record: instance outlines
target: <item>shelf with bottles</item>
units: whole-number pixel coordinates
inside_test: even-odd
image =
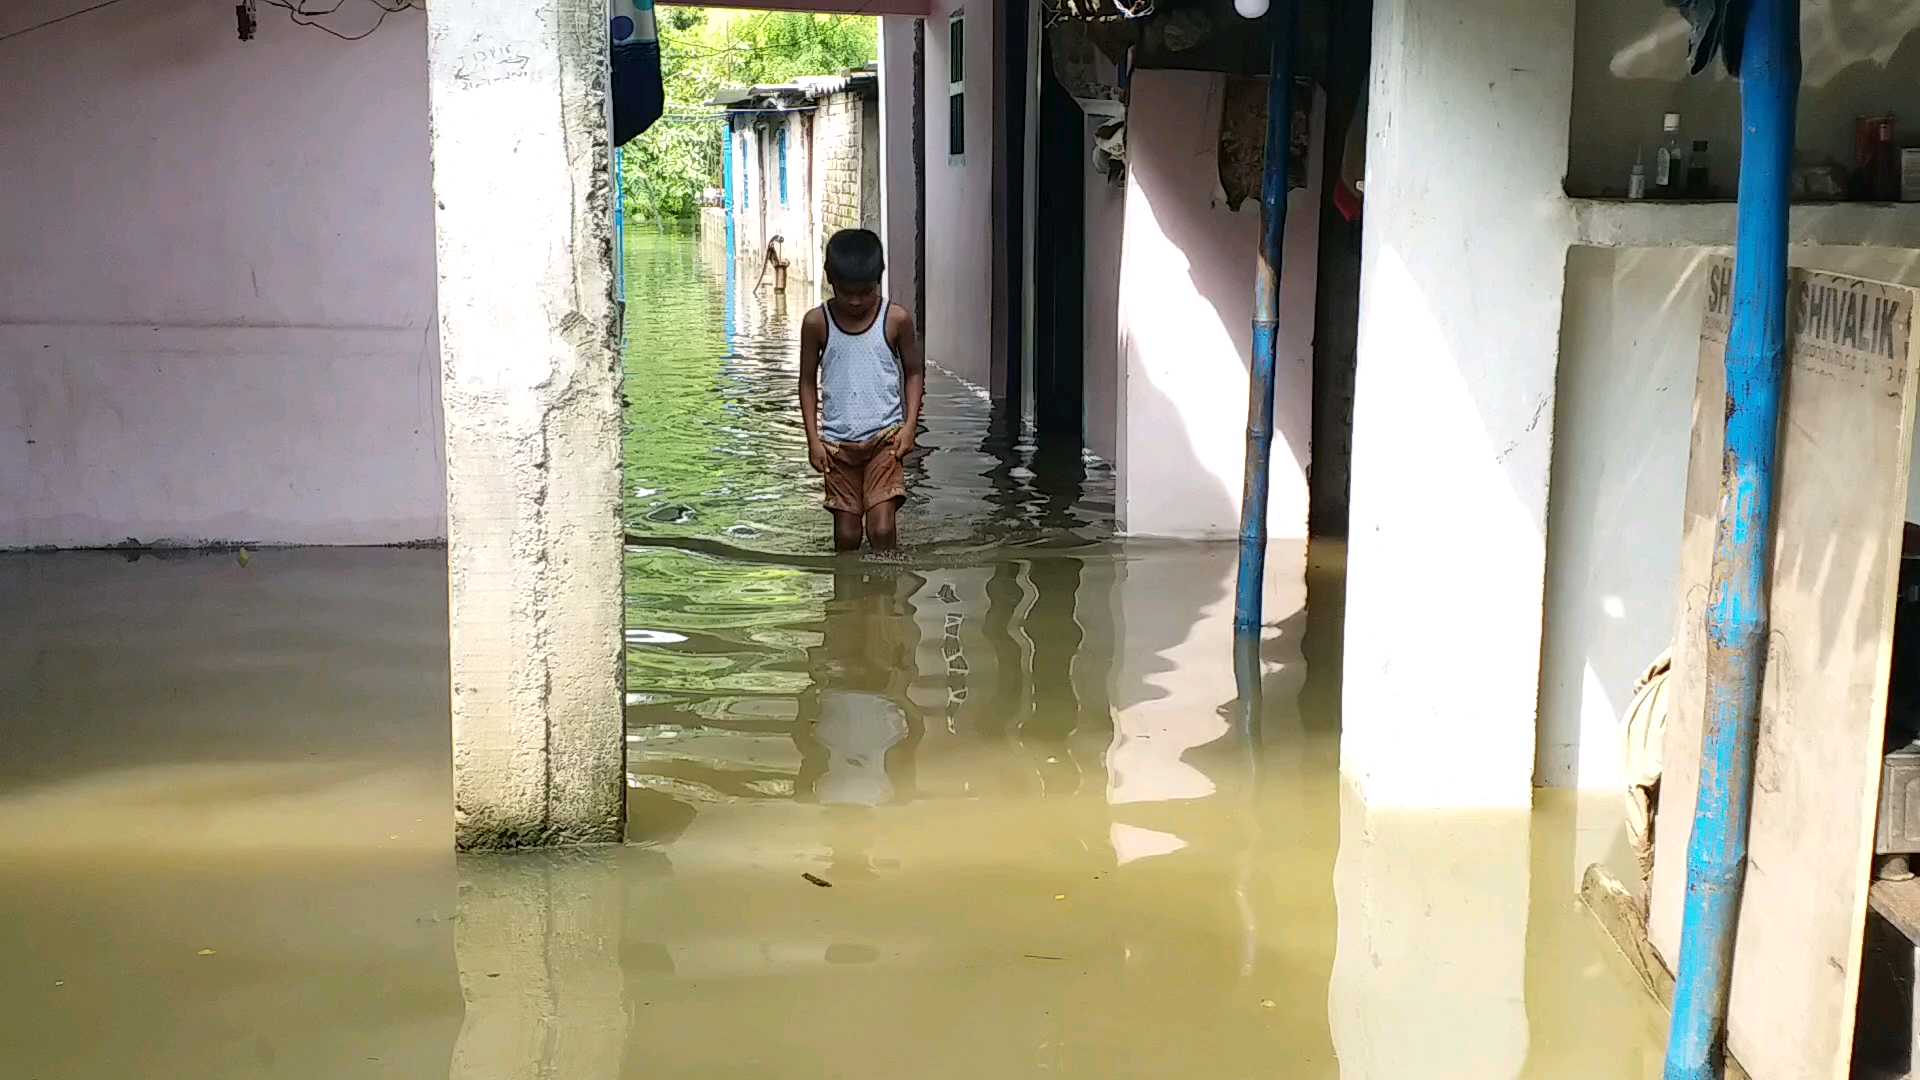
[[[1741,122],[1740,84],[1716,63],[1697,75],[1689,75],[1688,26],[1673,4],[1657,0],[1576,0],[1573,87],[1565,190],[1576,198],[1628,197],[1637,159],[1648,199],[1670,195],[1684,202],[1732,198],[1738,181]],[[1920,5],[1903,4],[1897,18],[1871,4],[1806,4],[1802,14],[1803,69],[1796,117],[1795,164],[1807,201],[1900,197],[1900,151],[1920,146]],[[1706,191],[1687,178],[1678,191],[1660,192],[1657,177],[1661,148],[1678,151],[1689,171],[1698,163],[1706,174]],[[1838,211],[1840,218],[1904,217],[1904,211]]]

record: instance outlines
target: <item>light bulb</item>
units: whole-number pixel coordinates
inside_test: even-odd
[[[1269,5],[1269,0],[1234,0],[1234,6],[1237,13],[1246,19],[1259,19],[1267,13]]]

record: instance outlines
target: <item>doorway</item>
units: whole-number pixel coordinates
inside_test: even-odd
[[[1037,135],[1037,180],[1039,203],[1046,211],[1036,216],[1035,263],[1034,403],[1036,428],[1041,435],[1081,437],[1083,430],[1084,388],[1085,193],[1086,171],[1081,154],[1085,144],[1083,111],[1055,74],[1049,49],[1040,49],[1039,129]]]

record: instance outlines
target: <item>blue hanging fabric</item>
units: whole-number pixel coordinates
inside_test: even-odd
[[[611,86],[614,146],[622,146],[648,129],[663,115],[664,93],[660,50],[652,0],[613,0],[611,7]]]
[[[1723,57],[1728,74],[1738,77],[1739,73],[1744,30],[1749,0],[1665,0],[1667,6],[1680,12],[1690,25],[1689,43],[1690,69],[1693,74],[1699,74],[1710,64],[1717,54]]]

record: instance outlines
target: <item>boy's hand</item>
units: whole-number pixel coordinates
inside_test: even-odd
[[[912,428],[902,426],[894,435],[892,441],[892,452],[897,459],[903,459],[915,449],[915,437]]]
[[[808,447],[808,462],[815,472],[823,474],[830,468],[830,458],[823,443],[815,441],[810,441]]]

